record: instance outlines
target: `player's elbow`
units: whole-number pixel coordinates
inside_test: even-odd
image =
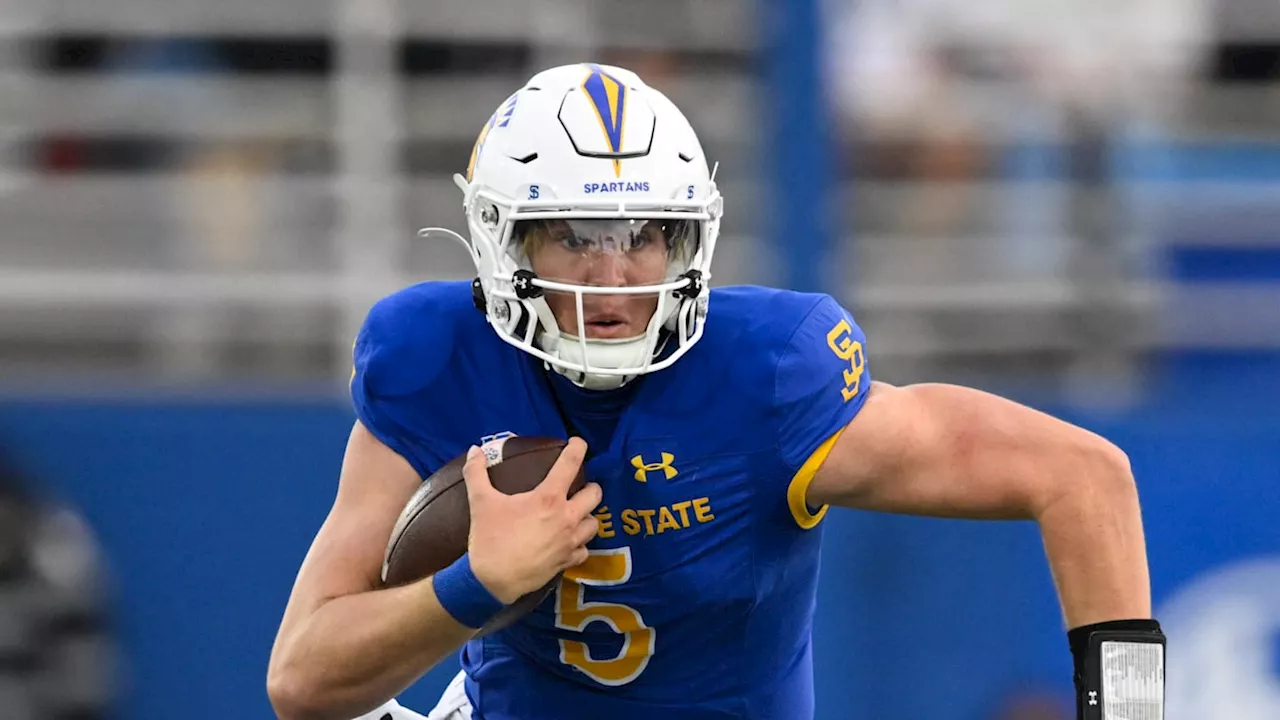
[[[304,693],[296,676],[286,671],[282,671],[273,665],[268,671],[267,680],[267,693],[272,706],[279,720],[305,720],[307,716],[303,703]]]
[[[280,720],[327,720],[332,716],[324,707],[317,704],[322,695],[303,674],[273,661],[268,669],[267,682],[267,693],[275,713]]]
[[[1129,457],[1121,448],[1106,440],[1099,439],[1095,453],[1096,472],[1091,474],[1090,482],[1094,485],[1094,491],[1108,502],[1128,501],[1137,497],[1136,484]]]
[[[1041,497],[1034,514],[1041,517],[1049,508],[1067,500],[1074,505],[1117,508],[1137,502],[1137,489],[1129,458],[1121,448],[1097,435],[1082,432],[1081,440],[1070,454],[1072,461],[1066,471],[1052,480],[1052,489]]]

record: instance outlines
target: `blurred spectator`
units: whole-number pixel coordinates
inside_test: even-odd
[[[683,67],[677,54],[666,49],[654,48],[628,48],[606,52],[602,58],[605,63],[627,68],[645,79],[646,84],[663,92],[669,92],[669,83],[680,76],[682,72],[687,72],[687,68]]]
[[[1203,60],[1205,0],[1136,0],[1119,4],[1102,0],[1026,2],[1019,0],[989,0],[977,4],[963,0],[833,0],[832,36],[828,38],[832,99],[847,140],[860,142],[853,163],[870,174],[928,181],[975,180],[1000,164],[996,151],[1023,136],[1051,137],[1059,133],[1072,134],[1071,125],[1085,116],[1110,121],[1123,112],[1161,113],[1174,106],[1187,79]],[[912,203],[903,227],[913,234],[937,234],[956,222],[965,205],[962,187],[926,187],[922,202]]]
[[[860,279],[871,297],[901,298],[900,287],[928,286],[936,299],[880,302],[887,313],[910,305],[913,315],[897,312],[891,326],[905,347],[944,348],[1002,347],[1006,352],[1049,353],[1100,400],[1123,403],[1133,388],[1134,348],[1147,320],[1129,282],[1147,262],[1145,238],[1135,229],[1136,203],[1119,176],[1120,148],[1134,138],[1159,141],[1184,130],[1182,116],[1207,44],[1207,0],[1041,0],[1030,3],[1019,0],[827,0],[832,14],[828,44],[828,83],[849,166],[847,195],[857,203],[850,224],[857,239]],[[862,314],[881,338],[872,307]],[[975,330],[969,332],[955,314],[963,312]],[[999,310],[987,303],[1001,297]]]
[[[980,96],[967,95],[987,80],[1021,82],[1055,103],[1086,106],[1099,110],[1158,102],[1177,92],[1202,63],[1209,26],[1207,0],[1134,0],[1119,4],[1099,0],[1024,2],[1017,0],[987,0],[977,4],[960,0],[832,0],[835,21],[829,43],[834,97],[843,117],[888,131],[894,119],[935,128],[954,115],[999,131],[1007,117]]]
[[[0,463],[0,712],[4,720],[91,720],[107,717],[115,690],[116,655],[101,597],[100,559],[94,541],[82,520],[72,511],[40,502],[14,468]]]

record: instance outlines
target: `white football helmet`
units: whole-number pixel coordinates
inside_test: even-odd
[[[630,71],[612,66],[582,64],[553,68],[537,74],[499,107],[482,129],[473,150],[466,175],[453,178],[463,191],[472,258],[479,273],[473,288],[478,304],[501,339],[535,356],[583,388],[615,389],[639,375],[668,367],[701,339],[706,315],[710,269],[722,213],[722,200],[695,132],[677,106]],[[560,281],[535,275],[523,242],[525,231],[539,221],[570,237],[562,242],[587,258],[586,243],[625,255],[647,228],[657,227],[667,246],[666,273],[659,281],[633,285],[624,282]],[[588,339],[583,296],[657,296],[656,308],[643,335]],[[547,301],[548,292],[573,301],[577,328],[561,329]]]

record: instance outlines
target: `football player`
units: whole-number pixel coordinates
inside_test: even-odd
[[[460,185],[477,275],[473,282],[430,282],[408,287],[375,304],[357,338],[351,392],[358,419],[349,438],[336,500],[300,570],[273,649],[268,676],[269,697],[282,718],[398,717],[394,696],[460,647],[463,670],[430,717],[496,720],[806,718],[814,716],[811,631],[823,520],[829,506],[946,517],[1037,520],[1068,623],[1082,713],[1162,707],[1163,634],[1152,618],[1145,547],[1135,483],[1125,454],[1099,436],[1012,402],[971,389],[935,384],[894,387],[871,380],[866,337],[849,313],[828,296],[754,287],[708,288],[724,205],[696,134],[673,102],[624,68],[575,64],[541,72],[503,103],[484,126]],[[395,519],[421,480],[463,452],[471,515],[470,551],[453,566],[415,584],[380,590],[380,565]],[[478,445],[512,435],[572,438],[541,488],[511,497],[493,490]],[[558,587],[536,610],[505,630],[478,637],[475,629],[519,596],[545,585],[563,570]],[[568,482],[584,464],[590,484],[567,499]],[[1108,678],[1144,681],[1119,687]]]

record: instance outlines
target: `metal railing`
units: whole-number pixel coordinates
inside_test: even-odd
[[[716,284],[771,281],[772,255],[786,252],[786,238],[762,238],[770,184],[759,176],[759,119],[765,116],[750,58],[755,39],[752,5],[735,0],[663,0],[659,3],[472,0],[466,3],[343,2],[323,5],[297,0],[201,2],[25,0],[0,25],[0,271],[0,369],[7,376],[114,365],[180,378],[210,379],[262,371],[261,355],[306,359],[275,364],[280,375],[320,373],[345,382],[351,336],[371,302],[415,280],[466,277],[472,269],[458,248],[416,240],[415,228],[433,223],[461,228],[460,198],[447,175],[464,165],[478,125],[517,84],[541,66],[601,54],[654,63],[659,85],[687,112],[720,168],[728,215],[716,261]],[[1275,207],[1280,181],[1198,177],[1195,166],[1182,176],[1136,176],[1091,191],[1058,172],[1022,178],[991,174],[960,182],[899,180],[863,174],[839,190],[847,232],[831,265],[831,288],[856,310],[884,359],[945,364],[953,357],[1062,357],[1071,363],[1092,346],[1112,344],[1127,352],[1157,346],[1280,344],[1268,307],[1280,307],[1274,285],[1242,289],[1233,283],[1171,284],[1154,261],[1172,229],[1223,216],[1243,224],[1244,209]],[[332,59],[332,72],[259,74],[226,72],[55,72],[29,51],[54,34],[106,37],[317,37]],[[1280,111],[1265,88],[1204,85],[1179,117],[1159,117],[1167,144],[1280,143]],[[93,138],[144,145],[160,157],[148,168],[83,168]],[[939,194],[959,194],[965,220],[932,232],[897,221]],[[1089,274],[1088,259],[1099,254],[1080,218],[1099,203],[1117,206],[1104,275]],[[446,56],[432,72],[404,73],[408,42],[438,41]],[[1037,142],[1061,152],[1065,138],[1052,125],[1034,137],[997,135],[989,152],[997,158],[1014,142]],[[1017,111],[1017,92],[976,86],[973,93]],[[1225,313],[1235,324],[1213,325]]]

